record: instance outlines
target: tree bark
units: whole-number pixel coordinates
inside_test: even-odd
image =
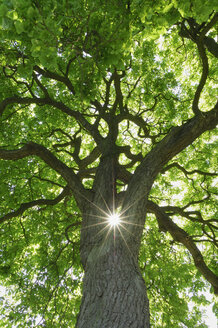
[[[116,160],[116,156],[110,155],[101,158],[93,188],[94,192],[93,196],[93,200],[87,203],[86,210],[83,214],[83,218],[81,234],[81,260],[85,271],[83,285],[83,294],[81,306],[76,328],[147,328],[150,326],[149,315],[149,308],[146,287],[138,266],[138,255],[140,242],[145,219],[145,206],[144,197],[137,202],[128,207],[127,198],[123,205],[126,209],[123,215],[123,222],[117,227],[110,227],[106,218],[108,213],[115,210],[115,204],[116,192],[115,188],[116,180],[115,164]],[[136,230],[132,229],[132,225],[139,221],[144,223],[140,225],[135,224]]]
[[[76,328],[83,328],[147,328],[150,326],[149,319],[149,307],[145,284],[138,267],[137,260],[131,252],[131,248],[124,243],[121,239],[118,231],[112,230],[107,239],[106,237],[100,245],[95,245],[89,253],[85,268],[85,273],[83,287],[83,295],[81,307]]]

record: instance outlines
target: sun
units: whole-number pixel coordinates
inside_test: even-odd
[[[108,222],[111,227],[115,227],[119,225],[121,221],[119,214],[115,213],[113,213],[107,217]]]

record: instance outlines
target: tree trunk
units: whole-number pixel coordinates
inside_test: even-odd
[[[149,321],[149,307],[145,284],[138,266],[138,256],[140,244],[145,218],[145,203],[146,195],[142,196],[136,201],[134,196],[136,185],[132,187],[128,195],[123,202],[123,222],[117,227],[110,227],[106,218],[108,214],[115,211],[116,205],[116,172],[115,168],[116,158],[110,155],[101,158],[93,187],[93,199],[86,203],[86,209],[83,210],[83,218],[81,234],[81,259],[85,272],[83,286],[83,294],[81,306],[76,328],[147,328],[150,326]],[[130,207],[130,199],[133,202]]]
[[[76,327],[81,328],[146,328],[150,327],[149,320],[149,307],[145,284],[138,267],[137,261],[131,252],[131,250],[124,242],[120,240],[119,232],[112,229],[108,238],[104,240],[102,244],[98,247],[94,246],[89,254],[85,269],[82,303]]]

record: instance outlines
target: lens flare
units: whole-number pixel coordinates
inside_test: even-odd
[[[120,217],[119,214],[115,213],[113,213],[107,217],[108,222],[111,227],[115,227],[119,225],[121,220],[120,221]]]

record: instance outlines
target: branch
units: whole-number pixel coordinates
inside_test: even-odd
[[[115,103],[118,103],[119,105],[120,113],[123,113],[124,112],[123,99],[123,95],[121,89],[121,85],[120,80],[122,76],[120,76],[116,71],[113,75],[114,79],[114,83],[116,95]]]
[[[218,13],[215,13],[215,14],[212,18],[210,22],[206,25],[205,25],[199,35],[199,38],[202,40],[212,27],[215,26],[218,20]]]
[[[33,142],[28,142],[30,143],[25,144],[22,148],[14,150],[6,150],[0,149],[0,159],[9,160],[17,160],[33,155],[40,157],[43,161],[63,177],[68,184],[71,189],[76,200],[79,206],[83,206],[85,200],[89,195],[87,190],[83,186],[79,178],[73,171],[73,170],[53,155],[48,149],[43,146]]]
[[[126,157],[134,161],[134,163],[138,161],[142,161],[143,159],[143,157],[141,153],[136,154],[132,154],[131,151],[131,147],[126,145],[127,146],[117,146],[117,151],[119,154],[124,153]]]
[[[190,30],[189,28],[188,30],[183,21],[181,24],[181,28],[179,34],[182,38],[183,37],[190,39],[194,42],[196,43],[196,38],[198,34],[200,39],[201,40],[209,52],[215,56],[217,59],[218,57],[218,45],[216,41],[212,38],[204,35],[216,24],[217,20],[217,13],[216,13],[210,22],[206,25],[204,25],[204,27],[201,32],[201,25],[197,24],[195,20],[192,18],[187,20],[190,26]]]
[[[54,199],[40,199],[32,201],[26,203],[22,203],[18,209],[7,214],[1,217],[0,218],[0,223],[2,223],[11,219],[15,217],[21,216],[25,211],[36,206],[52,205],[56,205],[57,204],[68,195],[70,194],[70,189],[67,185],[60,194]]]
[[[74,169],[79,171],[78,172],[77,174],[78,176],[81,180],[86,178],[87,179],[94,179],[95,177],[96,172],[97,168],[95,167],[91,168],[83,169],[78,168],[80,169]]]
[[[137,80],[135,82],[132,88],[129,92],[126,98],[127,99],[129,99],[130,98],[132,94],[135,90],[142,77],[143,76],[139,76]],[[128,86],[130,85],[128,84],[127,84]]]
[[[70,80],[67,76],[62,76],[56,73],[52,72],[48,70],[45,70],[36,65],[34,66],[34,70],[43,76],[47,78],[51,79],[64,83],[72,93],[73,94],[75,94],[75,91],[73,86]]]
[[[116,174],[117,172],[117,179],[118,179],[124,183],[124,184],[128,184],[131,178],[132,178],[132,174],[127,170],[126,170],[124,166],[118,165],[116,169],[117,170]]]
[[[119,123],[124,120],[128,120],[134,123],[135,124],[144,131],[144,137],[149,137],[149,131],[147,127],[148,126],[147,124],[141,116],[135,116],[129,113],[122,113],[119,115],[117,115],[116,119],[117,123]]]
[[[213,173],[201,171],[197,169],[190,171],[188,171],[178,163],[174,162],[167,166],[162,170],[161,169],[161,173],[164,173],[174,167],[175,167],[180,170],[187,176],[187,175],[191,175],[197,173],[201,175],[208,176],[216,176],[218,175],[217,173]]]
[[[8,105],[13,104],[32,104],[45,105],[49,105],[53,107],[58,109],[64,113],[70,116],[75,118],[83,127],[86,130],[91,134],[97,143],[101,146],[103,142],[103,139],[99,133],[97,129],[95,129],[93,125],[88,122],[80,112],[71,109],[63,103],[61,102],[56,101],[48,97],[42,98],[38,98],[34,97],[32,98],[26,97],[22,98],[17,96],[13,96],[5,99],[0,103],[0,116],[1,116]]]
[[[210,284],[213,286],[215,294],[218,294],[218,277],[209,269],[204,261],[203,257],[201,253],[187,232],[186,232],[175,224],[161,208],[156,204],[148,200],[148,210],[155,214],[160,228],[161,229],[170,233],[174,240],[181,243],[188,249],[192,256],[196,267]]]
[[[57,182],[55,182],[51,180],[44,178],[40,177],[42,176],[32,175],[30,179],[32,180],[33,179],[38,179],[38,180],[50,183],[55,186],[57,186],[61,188],[65,187],[64,186]]]
[[[113,79],[113,73],[109,79],[108,81],[105,77],[104,79],[105,85],[106,83],[105,97],[104,106],[103,104],[104,109],[107,109],[109,104],[110,98],[110,90]]]
[[[193,222],[197,222],[201,225],[203,232],[207,235],[208,239],[206,240],[212,243],[216,246],[217,246],[217,242],[215,234],[215,232],[217,228],[215,224],[218,221],[214,218],[213,220],[213,218],[206,220],[203,219],[201,212],[196,210],[192,211],[185,211],[186,208],[189,207],[192,202],[190,202],[190,203],[181,208],[176,206],[163,206],[161,207],[162,209],[169,217],[175,215],[179,215]],[[205,230],[205,226],[207,226],[210,230],[213,236],[209,235]],[[200,200],[198,202],[199,203],[204,201],[209,198],[204,198],[206,199]]]
[[[74,242],[69,238],[68,231],[71,227],[79,226],[82,224],[80,223],[82,222],[79,221],[75,222],[71,224],[65,228],[65,234],[67,241],[73,244],[73,245],[76,243]]]
[[[80,161],[80,167],[83,168],[84,168],[93,163],[100,155],[101,154],[98,148],[99,147],[95,147],[90,153],[90,154],[81,160]]]
[[[206,36],[204,40],[204,43],[208,51],[213,54],[217,59],[218,57],[218,45],[216,41],[212,38]]]
[[[163,168],[166,163],[188,146],[202,134],[206,131],[211,130],[215,128],[218,122],[218,104],[210,111],[196,116],[187,121],[185,124],[172,128],[168,135],[163,138],[145,157],[141,163],[137,168],[134,175],[131,180],[128,187],[127,192],[128,195],[127,200],[130,199],[133,201],[137,199],[141,199],[142,195],[146,195],[149,192],[154,180],[157,175]]]
[[[212,19],[205,27],[203,23],[202,25],[197,24],[193,18],[188,19],[187,22],[189,23],[190,29],[188,30],[183,22],[181,33],[183,30],[184,34],[181,35],[188,37],[197,44],[198,50],[202,64],[202,73],[200,81],[196,91],[192,105],[192,109],[194,113],[196,115],[200,113],[199,107],[198,107],[200,96],[206,82],[209,71],[208,59],[206,53],[205,49],[205,45],[206,45],[204,41],[205,37],[205,35],[216,22],[218,18],[217,14],[215,14],[215,15]],[[203,25],[204,27],[202,31],[200,32],[202,26]]]
[[[199,54],[202,62],[202,73],[201,78],[195,93],[194,99],[192,105],[192,109],[194,114],[196,114],[196,115],[200,113],[199,106],[198,107],[199,103],[200,96],[206,82],[209,71],[208,59],[206,53],[203,42],[202,41],[199,37],[196,41],[196,42],[198,49]]]
[[[43,84],[42,84],[38,78],[37,73],[36,75],[33,71],[32,77],[33,75],[33,80],[35,80],[35,81],[39,87],[42,91],[45,97],[49,97],[48,91],[47,90]]]

